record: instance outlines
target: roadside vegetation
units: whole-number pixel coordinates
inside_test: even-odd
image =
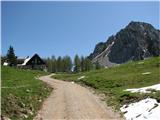
[[[43,82],[39,80],[38,81],[38,76],[44,75],[48,74],[47,73],[40,71],[34,70],[30,70],[18,69],[10,67],[6,67],[2,66],[1,69],[2,74],[1,83],[1,115],[14,120],[27,120],[33,119],[40,107],[44,99],[45,98],[49,95],[52,90],[48,85]]]
[[[116,67],[110,68],[105,69],[105,68],[98,70],[94,70],[86,72],[82,72],[75,74],[66,74],[66,73],[54,75],[53,78],[69,81],[73,81],[79,83],[84,84],[93,88],[98,92],[105,94],[105,99],[108,105],[112,106],[116,109],[118,109],[123,105],[129,103],[138,101],[143,99],[149,97],[157,99],[157,101],[160,101],[160,92],[158,91],[152,90],[152,92],[150,93],[143,94],[137,93],[133,93],[123,90],[130,88],[138,88],[153,85],[159,83],[160,83],[160,57],[154,57],[148,59],[134,62],[130,62],[125,64],[120,65]],[[149,73],[150,74],[145,74],[145,73]]]

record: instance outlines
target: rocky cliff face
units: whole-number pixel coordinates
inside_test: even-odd
[[[131,60],[139,60],[147,58],[147,57],[158,56],[160,55],[160,31],[155,29],[152,25],[147,23],[141,22],[130,22],[125,28],[121,30],[114,36],[109,37],[107,41],[105,42],[98,43],[95,48],[93,53],[90,54],[89,58],[94,62],[98,61],[101,65],[110,67],[116,64],[119,64],[124,63]]]

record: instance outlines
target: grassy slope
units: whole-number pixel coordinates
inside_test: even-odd
[[[43,75],[47,74],[41,71],[25,70],[12,68],[8,67],[3,67],[2,65],[2,82],[1,80],[2,86],[2,91],[1,96],[2,94],[1,105],[1,109],[2,115],[6,116],[13,119],[32,119],[35,115],[37,111],[40,107],[43,100],[48,96],[52,89],[46,85],[46,84],[39,80],[35,79],[35,77],[42,75]],[[9,87],[10,88],[5,88],[5,87]]]
[[[160,83],[160,57],[154,57],[156,58],[152,58],[142,61],[132,62],[125,64],[121,65],[117,67],[106,69],[96,70],[82,73],[74,74],[59,74],[55,76],[54,77],[58,79],[73,81],[82,83],[92,87],[99,91],[103,93],[107,96],[106,98],[107,104],[113,106],[117,109],[119,109],[121,105],[135,101],[145,98],[149,96],[153,97],[160,101],[160,92],[156,92],[156,94],[143,94],[139,95],[138,93],[133,93],[122,91],[128,88],[131,88],[149,86],[155,84]],[[83,79],[79,80],[77,78],[84,75],[85,76],[87,76]],[[151,72],[151,74],[145,75],[141,74],[145,72]]]

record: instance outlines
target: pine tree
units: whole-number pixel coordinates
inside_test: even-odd
[[[67,60],[67,72],[71,72],[72,66],[72,60],[68,55]]]
[[[63,67],[62,63],[62,59],[60,55],[57,59],[57,63],[56,61],[57,67],[57,72],[62,72]]]
[[[52,72],[52,66],[51,59],[48,57],[46,61],[47,66],[47,70],[48,72]]]
[[[85,71],[85,60],[83,56],[81,56],[81,70],[82,72]]]
[[[87,71],[91,70],[93,67],[91,60],[86,57],[84,61],[84,66],[85,66],[84,70]]]
[[[63,72],[70,72],[72,67],[72,61],[70,57],[69,56],[65,56],[63,59],[63,67],[64,65],[63,69],[64,67]]]
[[[80,72],[80,70],[81,64],[80,59],[78,55],[75,55],[74,62],[74,72]]]
[[[50,68],[52,68],[52,72],[56,73],[55,72],[57,71],[56,60],[55,56],[53,55],[52,54],[51,60],[52,64],[51,62],[52,67]]]
[[[12,46],[10,46],[8,51],[7,54],[7,59],[9,63],[10,66],[16,66],[17,64],[17,57],[15,55],[14,50]]]

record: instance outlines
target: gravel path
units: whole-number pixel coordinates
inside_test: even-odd
[[[40,77],[40,81],[41,80],[47,83],[52,87],[54,88],[53,92],[51,94],[45,101],[42,106],[41,110],[38,113],[34,120],[55,120],[59,119],[74,120],[89,120],[93,119],[100,120],[118,120],[120,119],[119,114],[113,112],[110,108],[106,107],[102,101],[101,102],[97,96],[96,96],[86,88],[72,82],[67,82],[58,80],[51,78],[50,79],[51,75],[46,76]]]

